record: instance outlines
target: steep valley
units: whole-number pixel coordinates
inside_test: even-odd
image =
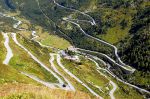
[[[150,33],[149,27],[150,17],[149,19],[150,11],[150,2],[147,0],[144,1],[140,0],[1,0],[0,3],[0,99],[146,99],[150,98],[150,62],[149,58],[150,54]]]

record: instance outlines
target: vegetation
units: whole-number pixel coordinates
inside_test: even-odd
[[[44,45],[50,46],[55,48],[62,49],[66,49],[70,46],[72,45],[67,41],[67,40],[52,33],[47,32],[49,31],[43,31],[45,30],[41,29],[41,27],[39,27],[35,30],[37,30],[37,34],[35,34],[39,36],[39,37],[35,39],[38,41],[39,41]]]
[[[28,84],[7,84],[9,85],[5,85],[1,87],[0,88],[0,99],[32,99],[30,98],[35,99],[58,99],[58,96],[61,99],[71,99],[69,98],[78,99],[80,97],[82,99],[91,99],[91,97],[89,95],[79,91],[74,92],[70,91],[67,91],[59,89],[50,89],[46,87],[41,86],[37,86]],[[9,91],[6,89],[15,90],[13,91]]]
[[[95,65],[95,63],[87,59],[83,58],[81,58],[81,63],[79,64],[75,62],[63,59],[62,62],[65,67],[80,79],[96,92],[102,96],[107,99],[108,98],[109,98],[108,94],[112,87],[109,84],[109,80],[103,76],[99,73],[97,71]],[[115,95],[116,99],[121,99],[119,98],[123,99],[130,98],[128,99],[133,98],[142,99],[141,93],[140,95],[135,89],[134,89],[114,79],[105,72],[104,71],[100,71],[102,72],[106,75],[107,75],[109,79],[110,79],[117,84],[117,88],[118,87],[115,93]],[[96,85],[100,87],[102,91],[99,90],[95,85]],[[108,91],[106,87],[110,88],[109,89]],[[100,67],[102,66],[103,67],[101,64]],[[82,73],[83,72],[85,73]]]
[[[45,48],[41,46],[36,42],[24,37],[20,35],[17,35],[17,38],[20,43],[26,48],[35,56],[46,65],[49,66],[50,66],[49,61],[49,57],[50,59],[49,53],[53,51],[50,49]]]
[[[124,45],[124,46],[121,50],[122,59],[127,63],[131,65],[132,66],[138,70],[132,75],[126,77],[128,80],[134,84],[135,84],[148,89],[149,91],[150,89],[149,85],[150,81],[150,78],[149,80],[150,74],[150,58],[149,60],[150,52],[150,40],[149,25],[150,19],[149,17],[150,7],[146,7],[145,9],[139,9],[137,13],[134,17],[132,26],[130,30],[130,34],[135,36],[131,37],[129,38],[131,39],[127,39],[123,41]],[[132,81],[130,80],[131,78],[132,80]]]
[[[1,68],[0,73],[0,87],[1,85],[1,84],[8,83],[15,83],[19,82],[24,83],[29,83],[29,82],[34,84],[38,84],[36,82],[30,79],[23,75],[17,70],[12,67],[13,66],[9,66],[2,64],[2,63],[5,58],[6,54],[6,50],[3,44],[4,40],[3,42],[3,37],[1,33],[0,34],[0,57],[1,55],[0,60],[0,70]]]
[[[86,88],[73,78],[71,77],[69,76],[71,75],[69,75],[65,72],[64,71],[58,64],[56,60],[57,57],[55,55],[54,65],[55,63],[56,68],[60,71],[62,75],[66,77],[70,82],[71,80],[71,82],[75,88],[77,90],[87,93],[93,98],[94,98],[93,94],[90,93]]]
[[[145,89],[150,90],[150,65],[149,67],[150,61],[149,57],[150,55],[150,43],[149,26],[150,20],[149,16],[150,8],[150,2],[146,0],[55,0],[60,4],[72,8],[80,10],[87,13],[93,17],[96,22],[96,26],[90,24],[86,22],[78,22],[86,33],[93,36],[101,39],[115,45],[119,48],[119,55],[123,61],[136,69],[135,74],[126,74],[112,64],[111,71],[115,74],[122,79],[126,80],[131,83]],[[61,19],[68,17],[75,19],[87,20],[91,20],[90,18],[80,13],[59,7],[49,0],[12,0],[2,0],[0,3],[0,11],[8,11],[16,13],[19,11],[20,13],[14,16],[23,19],[30,21],[25,24],[23,24],[19,27],[27,29],[28,30],[23,32],[12,28],[12,26],[15,22],[11,19],[4,17],[0,17],[0,30],[7,32],[14,32],[21,33],[17,37],[19,42],[24,46],[34,55],[47,66],[51,68],[49,61],[50,56],[49,55],[50,52],[55,52],[54,49],[44,48],[40,46],[37,42],[31,40],[31,34],[30,34],[32,30],[38,30],[35,26],[39,26],[43,28],[43,30],[39,30],[41,33],[39,39],[35,39],[43,44],[53,46],[56,48],[65,49],[72,44],[77,47],[95,51],[106,54],[115,60],[117,60],[114,54],[114,49],[97,41],[85,36],[80,29],[76,26]],[[20,75],[20,71],[24,71],[35,75],[46,81],[56,82],[56,79],[50,74],[42,68],[34,61],[24,51],[14,44],[12,40],[10,45],[13,50],[14,56],[10,62],[9,66],[2,65],[2,60],[4,59],[6,52],[3,45],[2,35],[0,33],[0,57],[0,68],[3,68],[0,71],[0,83],[12,82],[15,81],[23,83],[36,83],[30,79],[21,74]],[[95,91],[106,98],[110,98],[107,96],[108,91],[102,88],[106,93],[100,93],[98,89],[88,82],[91,81],[100,86],[106,85],[104,84],[109,82],[101,76],[97,74],[95,67],[92,63],[86,60],[82,59],[82,61],[80,64],[72,62],[73,61],[63,60],[63,63],[70,71],[81,79],[89,86]],[[134,90],[130,88],[123,84],[116,82],[118,84],[119,88],[116,93],[116,98],[120,99],[125,98],[137,98],[141,99],[141,95]],[[86,88],[85,88],[67,75],[66,73],[57,66],[57,67],[68,79],[72,81],[75,86],[78,90],[83,91],[89,93]],[[34,97],[33,93],[21,93],[12,95],[4,98]],[[108,63],[110,62],[99,55],[95,55],[101,58]],[[50,32],[50,34],[46,33],[43,32]],[[68,41],[65,40],[70,40],[70,44]],[[6,73],[7,70],[10,73]]]
[[[11,19],[6,17],[0,16],[0,30],[4,32],[6,31],[9,32],[15,30],[12,28],[13,24],[17,21],[15,21]]]
[[[10,45],[13,51],[14,55],[12,59],[11,59],[9,64],[19,71],[20,72],[24,72],[35,75],[36,76],[43,80],[47,81],[48,82],[57,82],[57,79],[51,74],[43,68],[37,63],[27,54],[26,53],[23,49],[16,45],[12,40],[11,38],[11,42]]]
[[[109,82],[104,76],[100,75],[97,71],[94,63],[89,60],[85,59],[82,59],[80,64],[76,63],[72,61],[66,60],[62,60],[63,65],[70,71],[80,79],[88,85],[92,87],[90,88],[94,88],[92,89],[94,90],[99,94],[103,96],[107,97],[108,93],[108,90],[106,90],[106,86],[107,87],[109,86]],[[100,87],[102,91],[101,91],[97,88],[95,87],[96,85]],[[101,92],[103,91],[106,93]]]

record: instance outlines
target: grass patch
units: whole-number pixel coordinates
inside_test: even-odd
[[[94,99],[92,98],[87,94],[79,91],[77,91],[75,92],[62,90],[60,89],[50,89],[46,87],[32,85],[26,84],[8,84],[10,85],[5,85],[0,88],[0,99],[59,99],[57,98],[62,99],[79,99],[80,96],[80,99]],[[9,89],[11,90],[6,90]],[[14,91],[9,91],[12,90]]]
[[[66,68],[80,79],[96,92],[101,96],[105,96],[105,93],[103,93],[100,91],[94,86],[92,85],[96,85],[101,87],[103,91],[106,91],[105,88],[108,84],[109,82],[109,80],[108,80],[104,77],[99,74],[96,70],[96,67],[94,63],[89,60],[88,60],[84,58],[81,59],[81,64],[76,63],[68,60],[63,59],[62,62]],[[108,93],[107,91],[106,93]]]
[[[128,29],[123,30],[121,29],[119,28],[121,27],[116,27],[108,29],[107,33],[106,34],[98,35],[97,37],[101,38],[106,41],[112,44],[118,43],[118,42],[122,40],[126,37],[127,37],[128,33]]]
[[[38,84],[38,83],[21,74],[18,72],[20,71],[18,71],[12,67],[10,66],[5,65],[0,63],[0,69],[1,67],[0,72],[0,84],[9,83],[18,83],[16,82],[23,83]]]
[[[115,94],[114,94],[116,98],[117,99],[144,99],[144,97],[134,89],[133,88],[126,85],[120,82],[116,82],[119,88],[117,89],[119,90],[116,90]]]
[[[0,62],[2,62],[5,58],[7,52],[5,47],[4,44],[5,41],[4,40],[2,33],[0,33]]]
[[[59,65],[58,67],[58,64],[56,60],[57,57],[55,55],[55,58],[54,63],[56,67],[61,73],[61,74],[67,78],[75,88],[75,89],[86,93],[89,94],[92,99],[95,99],[95,96],[92,95],[94,94],[92,94],[82,85],[73,78],[70,76],[65,72],[64,71]]]
[[[14,55],[12,59],[11,59],[9,64],[19,71],[22,71],[33,74],[41,79],[45,80],[46,81],[53,82],[57,82],[57,79],[50,73],[42,67],[30,57],[27,53],[28,52],[26,52],[18,46],[11,40],[13,39],[10,39],[10,47],[12,48]]]
[[[28,39],[23,37],[20,35],[17,36],[19,42],[26,48],[35,56],[43,63],[47,66],[53,71],[54,71],[51,66],[51,65],[49,61],[50,57],[49,53],[52,53],[52,50],[45,48],[42,47],[37,43]],[[63,81],[63,78],[61,76],[57,75],[61,78],[62,78]]]
[[[44,45],[50,46],[61,49],[66,49],[70,46],[72,45],[67,41],[67,40],[56,35],[49,34],[48,32],[44,32],[40,34],[38,34],[39,36],[38,40]]]
[[[53,51],[46,48],[41,47],[39,44],[33,41],[31,41],[31,40],[24,37],[20,35],[17,35],[18,42],[21,44],[27,49],[36,57],[43,63],[47,66],[50,67],[49,58],[50,58],[49,53],[50,53]]]
[[[2,35],[0,32],[0,57],[1,55],[0,60],[0,69],[1,67],[0,72],[0,84],[12,82],[19,82],[28,83],[32,83],[36,84],[37,83],[32,80],[21,74],[15,69],[13,67],[2,64],[2,63],[5,58],[6,54],[6,50],[3,43],[4,43],[4,40]]]

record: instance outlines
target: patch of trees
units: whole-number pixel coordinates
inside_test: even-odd
[[[99,52],[104,53],[113,58],[114,58],[113,49],[110,47],[101,43],[86,36],[77,28],[79,27],[73,26],[75,27],[71,30],[64,30],[64,29],[60,27],[60,30],[71,38],[75,46],[81,48],[90,50],[94,51],[98,51]]]
[[[124,61],[131,66],[133,66],[136,70],[136,72],[134,74],[130,75],[124,75],[124,78],[128,80],[129,82],[134,84],[140,87],[144,88],[148,90],[150,90],[150,85],[149,87],[150,82],[149,78],[150,78],[150,44],[150,27],[149,29],[150,24],[149,22],[150,18],[149,16],[150,8],[148,7],[144,9],[140,9],[133,19],[133,23],[131,28],[130,30],[130,34],[132,35],[130,39],[128,37],[125,42],[124,40],[122,43],[124,46],[121,51],[120,55],[122,56],[123,61]]]
[[[148,8],[146,8],[142,10],[139,10],[137,14],[136,14],[134,19],[133,22],[134,22],[130,30],[130,32],[133,36],[127,43],[125,48],[122,50],[124,50],[123,53],[123,59],[132,66],[141,71],[149,71],[150,73],[150,49],[149,51],[150,47],[150,32],[149,27],[150,23],[149,25],[150,18],[148,16],[150,13],[150,7]]]
[[[150,7],[145,8],[144,10],[142,9],[140,9],[133,19],[134,19],[133,22],[132,26],[129,32],[133,34],[138,32],[138,31],[144,27],[149,25],[150,21],[149,14],[150,16]]]

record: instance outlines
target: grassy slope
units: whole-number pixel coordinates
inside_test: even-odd
[[[55,48],[64,49],[68,48],[70,45],[66,40],[65,42],[65,39],[57,37],[59,36],[53,35],[44,35],[47,36],[46,38],[41,41],[42,44],[55,47]]]
[[[85,59],[82,59],[81,63],[83,64],[80,65],[74,62],[67,60],[62,60],[62,62],[67,69],[69,70],[80,79],[90,87],[96,92],[102,96],[106,98],[110,97],[108,95],[108,90],[106,90],[106,87],[109,87],[109,82],[106,78],[102,76],[97,72],[95,68],[96,68],[94,63],[89,60]],[[100,86],[105,93],[103,93],[100,91],[99,90],[99,89],[92,85],[92,82],[95,86],[96,85]]]
[[[2,62],[5,58],[6,53],[7,53],[5,48],[4,45],[4,39],[2,33],[0,31],[0,54],[1,58],[0,56],[0,62]]]
[[[38,73],[34,71],[38,70],[39,66],[38,64],[37,64],[20,48],[10,39],[10,45],[13,50],[14,56],[10,62],[11,66],[2,65],[0,62],[0,67],[2,68],[0,71],[0,83],[4,83],[6,84],[1,84],[0,91],[0,98],[4,99],[24,98],[28,98],[45,99],[52,99],[63,98],[68,99],[72,98],[76,99],[79,97],[81,97],[83,99],[90,99],[90,97],[88,95],[78,91],[74,93],[74,92],[64,91],[57,89],[59,90],[50,90],[46,87],[34,86],[38,84],[37,83],[23,75],[18,72],[18,69],[20,72],[20,70],[32,73],[33,74],[37,75],[44,79],[43,77],[45,77],[45,80],[48,80],[46,76],[51,75],[49,74],[43,75],[46,73],[39,72],[42,71],[41,68]],[[0,44],[1,48],[3,48],[4,48],[3,50],[2,49],[0,51],[0,52],[2,55],[1,59],[2,61],[5,57],[5,54],[2,54],[5,50],[4,46],[3,45],[3,39],[1,34],[0,33],[0,38],[1,42]],[[27,71],[28,69],[33,68],[32,70]],[[17,67],[21,64],[23,66],[19,67]],[[23,84],[23,83],[27,83],[28,84]],[[16,52],[17,54],[17,55],[15,54]],[[91,98],[93,99],[95,97]],[[21,68],[24,67],[26,68]],[[32,62],[32,66],[31,64]],[[16,63],[18,64],[15,64]],[[6,83],[7,82],[7,85]],[[13,82],[15,83],[12,83]],[[19,83],[16,83],[17,82]],[[81,87],[82,89],[82,86]],[[8,89],[10,90],[7,90]],[[11,91],[12,90],[14,91]],[[50,93],[52,94],[49,94]]]
[[[94,90],[105,98],[109,98],[108,93],[110,91],[108,91],[104,88],[109,87],[111,90],[112,86],[108,86],[107,84],[109,83],[107,79],[102,76],[97,72],[95,68],[95,64],[88,60],[84,60],[82,65],[78,65],[73,62],[66,60],[62,60],[63,63],[65,67],[69,70],[75,75],[78,77]],[[116,83],[118,87],[115,93],[115,95],[116,99],[125,99],[130,98],[128,99],[133,99],[137,98],[138,99],[142,99],[142,97],[137,91],[132,88],[130,88],[130,87],[119,82],[118,82],[112,78],[110,76],[110,80],[111,79]],[[94,83],[92,84],[96,84],[100,86],[101,86],[102,90],[106,93],[101,93],[99,90],[88,83],[89,81],[92,82]],[[84,74],[83,72],[84,70]],[[104,73],[105,75],[105,72]],[[107,76],[107,73],[106,74]]]
[[[94,35],[104,40],[113,44],[117,43],[122,40],[126,37],[128,36],[128,32],[130,28],[132,21],[132,16],[134,13],[135,12],[134,9],[121,7],[117,9],[114,9],[110,7],[106,7],[104,1],[105,3],[105,1],[101,0],[96,0],[76,1],[77,2],[71,1],[65,1],[61,0],[57,2],[59,2],[65,6],[74,7],[75,9],[79,9],[84,12],[85,11],[86,11],[93,16],[95,20],[97,21],[101,21],[101,22],[98,28],[105,28],[106,30],[104,34],[98,33],[98,35]],[[122,28],[121,24],[120,24],[124,19],[127,25],[126,26]],[[100,2],[103,2],[102,4],[98,3]],[[110,24],[111,26],[107,25]],[[108,1],[106,1],[109,4]],[[97,16],[101,16],[99,17],[97,17]],[[84,16],[79,16],[82,17]],[[99,24],[98,22],[96,23]],[[75,14],[74,16],[76,16]]]
[[[117,27],[113,30],[112,31],[110,30],[110,34],[108,33],[109,35],[106,36],[106,38],[107,40],[110,40],[111,42],[117,42],[118,39],[118,37],[120,38],[120,34],[118,34],[119,36],[114,36],[114,37],[111,37],[110,34],[113,35],[114,32],[112,32],[112,31],[120,31],[120,29],[119,29],[120,27]],[[109,38],[108,36],[110,36]],[[125,31],[126,34],[126,31]],[[105,39],[105,36],[104,39]],[[121,36],[122,36],[122,35]],[[113,38],[114,38],[114,39]],[[112,41],[111,41],[112,40]]]
[[[36,39],[39,41],[43,44],[46,45],[61,49],[65,49],[69,47],[70,46],[72,45],[65,39],[58,36],[54,34],[52,34],[47,31],[43,30],[43,28],[42,27],[36,26],[37,35],[40,36]]]
[[[131,26],[131,22],[132,18],[131,16],[133,12],[134,14],[134,10],[130,9],[130,10],[128,9],[124,10],[126,9],[121,8],[121,9],[114,10],[107,8],[103,9],[105,8],[101,8],[103,15],[101,19],[104,23],[109,21],[111,25],[112,24],[114,26],[110,27],[112,26],[108,27],[108,28],[105,34],[98,35],[98,37],[99,37],[112,44],[118,43],[118,42],[122,40],[129,35],[128,32]],[[122,27],[120,23],[123,21],[123,19],[125,23],[126,21],[126,26],[124,27]],[[125,10],[129,10],[129,12],[125,12],[127,11]]]
[[[79,83],[73,78],[69,76],[66,72],[63,71],[65,70],[61,70],[63,69],[59,66],[58,65],[57,61],[56,60],[57,57],[55,55],[55,58],[54,63],[56,67],[62,74],[64,76],[70,81],[71,81],[71,82],[75,88],[77,90],[87,93],[93,98],[95,97],[83,86]]]
[[[42,87],[28,84],[7,84],[9,85],[5,85],[1,87],[0,88],[0,99],[59,99],[57,98],[62,99],[78,99],[80,96],[80,99],[91,99],[89,95],[79,91],[76,92],[66,91],[58,89],[50,89],[46,87]],[[8,89],[10,90],[7,90]]]
[[[150,7],[146,7],[145,9],[139,9],[137,13],[134,17],[136,17],[133,20],[134,22],[130,31],[130,34],[134,35],[133,37],[129,38],[128,38],[122,42],[123,46],[123,48],[120,48],[120,52],[122,60],[123,60],[127,63],[134,67],[137,71],[133,74],[125,77],[132,83],[140,86],[148,90],[150,90],[150,87],[148,87],[150,84],[150,66],[149,67],[150,61],[149,57],[150,55],[150,37],[149,26],[149,22],[150,18],[149,17]],[[131,79],[133,80],[130,80]]]
[[[38,84],[36,83],[32,80],[21,74],[15,69],[10,65],[11,66],[9,66],[2,64],[3,60],[5,59],[6,51],[6,50],[3,44],[4,40],[3,42],[3,37],[1,33],[0,34],[0,57],[1,55],[0,60],[0,84],[8,83],[15,82],[13,83],[17,82],[30,83],[28,82]]]
[[[18,41],[26,48],[35,56],[44,64],[48,67],[53,71],[53,68],[52,70],[51,65],[49,61],[50,57],[49,53],[53,52],[54,51],[50,48],[44,48],[40,46],[40,45],[35,42],[23,37],[24,36],[18,35]],[[57,75],[61,78],[62,78],[63,81],[63,78],[61,76]],[[50,75],[49,77],[51,77]]]
[[[0,30],[5,32],[5,31],[9,32],[7,31],[13,31],[14,29],[13,30],[12,25],[16,22],[11,19],[6,17],[1,17],[0,15]]]
[[[27,72],[35,75],[42,79],[47,80],[45,81],[55,82],[57,81],[56,78],[53,78],[55,77],[43,68],[37,63],[32,59],[31,58],[27,53],[28,52],[26,52],[15,44],[12,40],[11,38],[11,42],[10,45],[13,50],[14,56],[11,60],[10,63],[10,65],[17,69],[17,70]]]
[[[144,99],[144,97],[138,92],[134,89],[135,88],[129,87],[129,86],[119,82],[115,81],[119,88],[118,88],[114,94],[114,95],[116,98],[117,99]]]
[[[31,40],[24,37],[20,35],[17,35],[17,38],[20,43],[26,48],[35,56],[42,62],[47,66],[51,67],[50,66],[49,59],[50,58],[49,53],[53,51],[46,48],[41,47],[39,44],[33,41],[31,41]]]
[[[23,75],[19,73],[20,70],[23,71],[29,72],[33,74],[37,75],[46,80],[50,80],[52,76],[49,75],[51,74],[48,74],[39,67],[39,65],[32,60],[29,55],[27,55],[25,51],[24,51],[20,48],[10,39],[10,45],[13,51],[14,55],[10,62],[10,66],[2,65],[0,62],[0,68],[2,68],[0,71],[0,83],[4,83],[6,84],[1,84],[0,91],[0,99],[21,98],[27,98],[46,99],[58,99],[58,97],[62,99],[63,98],[68,99],[72,98],[76,99],[79,97],[81,97],[83,99],[91,99],[89,95],[78,91],[74,93],[74,92],[58,90],[52,90],[54,89],[49,90],[48,88],[39,86],[34,86],[39,84],[30,79]],[[0,50],[0,54],[4,57],[0,57],[2,61],[5,57],[5,54],[2,52],[5,52],[5,47],[4,49],[3,43],[3,38],[1,34],[0,33],[0,38],[1,42],[0,45],[2,49]],[[53,80],[51,81],[56,81],[54,80]],[[37,71],[39,72],[36,72]],[[47,77],[48,76],[50,77]],[[7,82],[7,85],[6,83]],[[16,83],[17,82],[19,83]],[[50,93],[52,94],[49,94]]]
[[[47,67],[48,65],[51,69],[49,62],[50,55],[49,57],[50,50],[49,52],[48,50],[43,48],[38,45],[35,45],[37,44],[31,41],[28,41],[24,38],[22,36],[18,35],[17,38],[18,36],[18,41],[23,45],[29,50],[36,56],[38,57],[38,59],[42,60],[43,63],[47,64]],[[64,70],[63,72],[59,67],[59,71],[60,69],[61,71],[65,76],[66,77],[73,83],[74,86],[75,84],[76,89],[80,89],[78,90],[83,91],[88,93],[90,92],[75,80],[71,78],[70,79],[70,75],[69,77],[65,72],[64,74]],[[56,61],[55,64],[57,64]],[[93,97],[92,94],[91,96]]]

